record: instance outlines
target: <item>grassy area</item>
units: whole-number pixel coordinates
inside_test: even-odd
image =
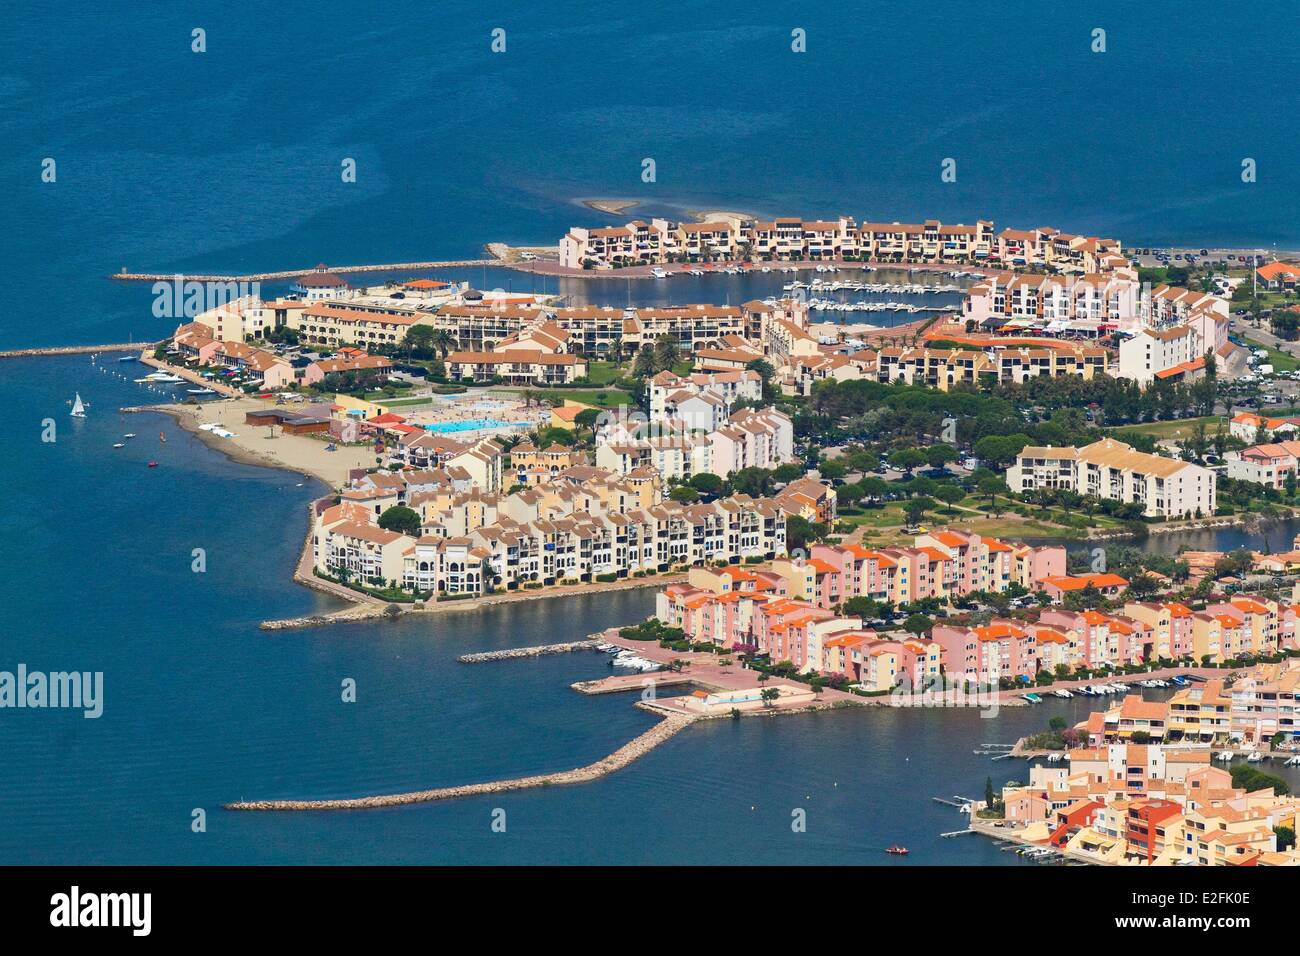
[[[561,390],[551,389],[539,390],[538,394],[548,398],[557,398],[602,408],[610,408],[633,404],[632,396],[628,393],[617,389],[596,389],[581,389]]]
[[[1300,367],[1300,360],[1265,344],[1257,342],[1244,335],[1243,340],[1251,349],[1265,349],[1268,354],[1267,362],[1272,365],[1275,372],[1293,371]]]
[[[427,396],[422,397],[395,399],[384,401],[380,400],[379,403],[390,407],[401,407],[416,406],[432,404],[433,399]]]
[[[1186,438],[1191,437],[1195,432],[1198,424],[1203,424],[1207,435],[1213,435],[1221,427],[1226,431],[1229,419],[1222,416],[1205,416],[1201,417],[1119,426],[1107,430],[1121,439],[1127,434],[1142,434],[1149,435],[1158,440]]]
[[[1092,519],[1098,527],[1087,529],[1068,527],[1053,522],[1066,520],[1064,513],[1050,509],[1038,509],[1033,518],[1025,518],[1009,510],[995,517],[968,507],[964,503],[952,509],[942,508],[925,514],[920,526],[930,529],[951,525],[986,536],[1015,540],[1023,538],[1056,538],[1083,539],[1097,531],[1120,527],[1123,523],[1103,515],[1095,515]],[[882,508],[864,508],[861,514],[840,515],[840,520],[861,529],[865,544],[880,547],[912,543],[912,535],[903,534],[905,502],[889,502]]]
[[[587,377],[593,384],[600,385],[610,384],[618,379],[622,373],[622,369],[619,364],[605,361],[589,361]]]

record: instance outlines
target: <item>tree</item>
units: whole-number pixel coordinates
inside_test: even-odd
[[[665,334],[660,336],[655,342],[653,355],[656,371],[662,371],[669,370],[681,360],[680,351],[676,342],[670,335]]]
[[[1158,582],[1153,576],[1144,572],[1140,572],[1129,579],[1129,590],[1135,597],[1142,598],[1155,593],[1161,588]]]
[[[1049,727],[1051,730],[1059,732],[1064,730],[1067,726],[1067,722],[1064,717],[1056,716],[1049,721]]]
[[[384,511],[378,518],[378,526],[385,530],[393,531],[413,537],[418,537],[421,529],[421,522],[419,514],[412,509],[402,506],[393,506]]]
[[[818,470],[821,477],[833,482],[843,479],[847,472],[846,466],[841,462],[834,460],[823,460],[818,465]]]
[[[905,630],[918,636],[927,632],[933,628],[934,623],[928,616],[921,614],[912,614],[905,621],[903,626]]]
[[[914,448],[904,448],[891,453],[889,457],[890,464],[896,468],[905,471],[910,475],[913,470],[926,462],[925,454]]]
[[[1021,434],[1014,435],[988,435],[976,441],[972,448],[974,455],[995,469],[1009,465],[1030,441],[1029,436]]]
[[[685,504],[692,504],[696,502],[700,499],[700,492],[688,485],[678,485],[670,491],[668,497],[674,501]]]
[[[760,694],[764,707],[768,707],[779,698],[780,694],[779,689],[775,687],[763,689]]]
[[[723,479],[713,473],[703,472],[692,476],[688,484],[701,494],[707,497],[715,497],[721,494],[724,488]]]
[[[787,550],[792,551],[800,549],[806,550],[808,546],[826,535],[830,530],[826,524],[821,522],[810,522],[801,516],[793,515],[787,519],[786,530]]]
[[[919,497],[908,501],[904,508],[905,517],[909,526],[919,525],[926,511],[933,509],[934,501],[925,497]]]
[[[1283,825],[1277,825],[1273,829],[1277,839],[1277,850],[1282,853],[1296,845],[1296,835],[1294,830],[1290,827]]]
[[[935,496],[949,506],[947,511],[951,512],[954,510],[952,506],[961,501],[965,496],[965,492],[958,486],[951,484],[942,484],[935,490]]]
[[[441,357],[445,360],[450,351],[456,344],[456,339],[447,329],[435,329],[431,337],[430,342],[431,346],[437,349]]]
[[[997,511],[996,504],[996,496],[1007,488],[1005,483],[1000,479],[996,477],[987,477],[980,480],[978,485],[979,493],[989,496],[989,505],[996,515]]]
[[[433,353],[435,348],[434,339],[435,330],[432,326],[416,324],[409,328],[405,337],[404,342],[410,355],[421,358],[429,358]]]
[[[950,462],[956,461],[958,457],[957,451],[948,444],[938,444],[926,449],[924,453],[927,462],[931,468],[942,469]]]

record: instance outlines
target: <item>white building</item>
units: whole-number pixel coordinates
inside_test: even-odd
[[[1204,373],[1205,359],[1200,335],[1191,326],[1180,325],[1162,329],[1144,329],[1120,344],[1119,377],[1135,381],[1144,388],[1156,379],[1171,379],[1178,380],[1198,377]]]

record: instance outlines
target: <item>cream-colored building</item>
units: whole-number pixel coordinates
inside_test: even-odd
[[[1145,515],[1156,517],[1192,517],[1213,515],[1216,508],[1216,477],[1214,471],[1189,463],[1137,451],[1123,442],[1108,437],[1084,447],[1025,447],[1007,472],[1007,485],[1016,493],[1045,488],[1069,489],[1082,495],[1142,505]]]

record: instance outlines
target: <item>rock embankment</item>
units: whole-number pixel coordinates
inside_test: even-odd
[[[667,740],[693,722],[693,717],[672,715],[601,760],[581,768],[549,774],[413,792],[344,799],[316,800],[274,800],[237,802],[224,805],[227,810],[254,811],[295,811],[371,809],[499,793],[541,787],[575,784],[589,782],[621,769]]]
[[[579,650],[595,649],[599,642],[593,638],[579,641],[509,649],[462,655],[456,659],[461,663],[473,663],[533,657],[554,654],[566,653]]]

